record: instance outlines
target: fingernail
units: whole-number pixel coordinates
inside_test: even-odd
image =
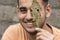
[[[40,28],[35,28],[35,30],[38,30]]]

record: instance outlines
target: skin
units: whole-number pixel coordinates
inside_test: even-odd
[[[35,26],[31,23],[35,22],[36,19],[33,19],[32,15],[30,10],[32,9],[32,1],[34,0],[19,0],[20,3],[19,4],[21,5],[17,6],[18,15],[20,22],[23,26],[28,32],[35,32]],[[43,27],[44,23],[45,23],[46,17],[45,13],[46,13],[44,10],[44,6],[42,5],[42,1],[39,2],[38,0],[36,1],[40,3],[38,4],[40,7],[40,11],[39,11],[41,16],[40,21],[41,24],[38,26]],[[20,9],[22,6],[27,8],[27,13],[26,11],[22,11],[22,13]],[[28,5],[28,6],[27,7],[27,5]]]
[[[48,18],[50,16],[51,12],[51,7],[48,3],[46,7],[44,7],[43,2],[42,0],[36,0],[38,5],[39,5],[40,8],[39,13],[41,16],[40,15],[40,19],[39,23],[40,21],[39,27],[37,27],[32,23],[35,22],[36,22],[36,18],[34,19],[32,15],[31,10],[33,10],[32,7],[33,0],[19,0],[19,6],[17,6],[17,10],[19,19],[21,24],[25,30],[29,33],[30,33],[30,36],[32,34],[36,35],[36,39],[37,40],[53,40],[52,29],[48,26],[46,24],[46,18]],[[34,36],[31,36],[31,38],[35,38]],[[37,32],[37,33],[34,32],[38,31]],[[32,39],[34,40],[36,40],[34,39]],[[22,9],[22,7],[23,7],[23,8]],[[22,12],[22,10],[23,10],[23,11]],[[35,33],[36,34],[34,34],[34,33]]]

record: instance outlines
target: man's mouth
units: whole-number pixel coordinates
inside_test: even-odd
[[[26,24],[29,28],[33,28],[34,27],[33,23],[26,23]]]

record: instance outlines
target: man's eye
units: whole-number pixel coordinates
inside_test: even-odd
[[[27,8],[25,7],[20,7],[20,11],[23,12],[27,12]]]

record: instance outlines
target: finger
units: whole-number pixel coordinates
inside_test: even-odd
[[[49,39],[53,39],[54,37],[52,34],[44,32],[38,32],[36,35],[36,37],[43,36]]]
[[[55,36],[51,33],[47,31],[40,28],[36,28],[36,32],[37,30],[38,32],[36,36],[41,36],[42,35],[50,39],[53,39],[54,37]]]
[[[47,38],[43,36],[38,36],[40,37],[36,37],[36,40],[48,40],[48,38]],[[51,39],[49,39],[49,40],[50,40]]]
[[[43,34],[40,32],[36,34],[36,37],[41,36]]]
[[[44,32],[40,32],[36,34],[36,37],[43,36],[47,38],[51,37]]]
[[[38,32],[43,32],[44,30],[40,28],[36,28],[34,29]]]

